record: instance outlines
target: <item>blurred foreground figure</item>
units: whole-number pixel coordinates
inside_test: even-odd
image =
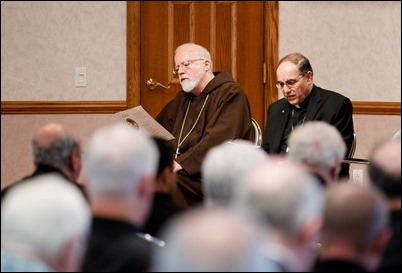
[[[162,236],[166,243],[166,247],[157,249],[153,259],[153,267],[154,271],[179,272],[250,272],[258,270],[257,254],[259,232],[250,220],[242,216],[227,208],[221,207],[206,208],[202,207],[186,212],[172,221],[165,231]]]
[[[46,174],[32,178],[31,182],[23,184],[10,190],[2,202],[1,211],[1,229],[2,241],[1,272],[48,272],[52,271],[67,272],[78,271],[81,265],[82,257],[86,247],[87,236],[90,226],[90,211],[87,202],[78,189],[65,181],[61,176],[54,174]]]
[[[266,234],[261,240],[263,244],[262,253],[267,264],[275,263],[280,271],[309,271],[316,256],[315,248],[322,218],[323,200],[321,187],[316,179],[312,176],[300,165],[290,162],[269,160],[269,162],[259,165],[250,171],[239,188],[235,202],[236,207],[247,212],[251,215],[255,215],[265,226]]]
[[[240,183],[245,183],[244,176],[251,168],[268,160],[268,156],[261,147],[255,145],[251,142],[245,140],[238,139],[223,143],[211,149],[207,154],[202,165],[203,191],[205,195],[205,203],[208,205],[226,205],[231,203],[235,194],[238,189]]]
[[[173,170],[173,150],[168,141],[158,137],[152,137],[158,148],[160,157],[158,166],[157,175],[155,181],[155,189],[152,207],[151,211],[144,227],[143,231],[153,236],[159,236],[159,233],[169,219],[184,211],[173,203],[172,196],[177,189],[176,180],[176,174]]]
[[[389,225],[392,235],[384,252],[381,264],[380,263],[379,271],[386,271],[401,272],[401,187],[401,142],[400,138],[379,144],[378,146],[373,149],[370,157],[369,174],[372,184],[382,192],[386,197],[388,205],[390,220]]]
[[[314,269],[315,272],[361,272],[376,271],[384,248],[388,240],[389,234],[387,227],[387,210],[385,202],[382,195],[374,189],[351,183],[343,183],[339,184],[335,184],[328,188],[325,198],[325,209],[321,240],[322,247],[319,252],[319,257]]]
[[[158,160],[158,151],[153,140],[140,131],[129,127],[125,124],[121,123],[98,129],[91,137],[87,149],[86,163],[88,178],[88,188],[93,216],[92,230],[82,271],[91,272],[136,272],[149,270],[150,256],[152,241],[147,241],[147,237],[138,235],[148,216],[152,202],[154,191],[154,182]]]
[[[308,121],[302,126],[296,127],[294,131],[291,132],[288,143],[289,149],[287,156],[292,161],[303,164],[320,182],[323,186],[331,184],[338,181],[341,168],[342,159],[344,158],[346,150],[346,146],[339,131],[332,125],[323,121]]]

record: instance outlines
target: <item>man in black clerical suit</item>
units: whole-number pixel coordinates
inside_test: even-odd
[[[277,69],[277,81],[276,85],[279,91],[282,91],[284,98],[280,99],[269,106],[267,113],[267,121],[265,129],[263,145],[264,150],[271,154],[287,153],[288,149],[287,142],[290,132],[297,126],[302,124],[306,121],[313,120],[321,120],[329,123],[337,128],[341,135],[347,146],[347,156],[352,147],[354,130],[352,115],[353,115],[353,107],[350,99],[338,93],[320,88],[313,83],[313,69],[308,59],[300,53],[292,53],[280,59]],[[344,163],[339,177],[349,177],[349,165]]]

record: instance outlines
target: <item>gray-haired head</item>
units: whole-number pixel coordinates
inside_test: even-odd
[[[289,159],[299,163],[305,164],[322,168],[328,171],[340,164],[346,153],[346,146],[339,131],[332,125],[323,121],[310,121],[301,126],[296,127],[289,136],[288,145],[290,149],[287,155]]]
[[[258,166],[249,173],[237,194],[234,205],[239,209],[246,211],[249,215],[253,215],[262,222],[261,223],[275,231],[272,240],[276,240],[292,254],[284,261],[287,270],[294,271],[304,271],[309,269],[316,254],[311,247],[316,241],[318,234],[322,217],[323,203],[322,189],[314,177],[312,177],[301,165],[294,163],[281,161],[275,162],[273,159],[268,162]],[[303,236],[303,240],[299,239]]]
[[[87,173],[89,181],[89,196],[105,198],[111,196],[124,196],[127,198],[135,198],[132,193],[136,190],[141,179],[148,176],[155,177],[159,157],[157,147],[153,140],[146,135],[142,131],[131,128],[122,123],[105,126],[97,130],[92,136],[89,142],[87,150],[86,161]]]
[[[60,170],[71,167],[71,157],[73,152],[76,152],[79,157],[80,155],[80,144],[76,137],[72,133],[68,131],[66,127],[57,123],[49,123],[39,129],[32,140],[34,163],[37,166],[41,164],[55,167]],[[78,171],[80,171],[80,166]]]
[[[212,69],[212,59],[209,51],[204,47],[200,45],[193,43],[186,43],[181,45],[176,48],[175,53],[180,50],[185,49],[191,56],[208,60],[211,64],[211,71]]]
[[[30,253],[45,262],[56,271],[67,271],[78,270],[80,261],[85,250],[85,246],[82,242],[86,241],[86,236],[89,231],[91,215],[89,207],[87,202],[80,191],[58,174],[44,174],[31,179],[33,183],[25,183],[12,188],[2,203],[1,210],[1,219],[2,249],[13,252],[20,253]],[[74,259],[75,263],[71,264],[72,268],[62,268],[60,257],[63,255],[72,255],[68,258]],[[74,253],[64,253],[68,246],[72,249]]]
[[[271,161],[253,168],[248,174],[245,179],[245,183],[242,183],[236,197],[236,203],[256,213],[257,216],[268,223],[273,227],[283,232],[290,238],[294,237],[297,233],[309,220],[313,219],[320,218],[322,214],[323,203],[322,190],[316,179],[309,174],[304,168],[297,164],[289,162],[279,162]]]
[[[251,168],[268,160],[267,154],[259,147],[248,141],[238,139],[223,143],[210,149],[203,161],[201,170],[203,181],[202,186],[207,203],[216,203],[227,204],[232,201],[234,194],[237,190],[239,184],[244,182],[244,176]]]

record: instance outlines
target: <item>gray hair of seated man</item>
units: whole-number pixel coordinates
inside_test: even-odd
[[[346,145],[342,138],[342,137],[338,130],[332,125],[323,121],[309,121],[301,126],[296,127],[294,131],[290,134],[288,142],[289,149],[290,149],[287,155],[288,158],[297,162],[321,167],[326,169],[330,169],[336,166],[337,163],[344,158],[346,151]]]
[[[122,123],[119,123],[106,126],[97,130],[91,137],[87,149],[85,161],[89,183],[88,188],[90,197],[107,197],[113,195],[126,196],[126,198],[135,198],[132,193],[135,191],[141,179],[146,176],[151,176],[155,177],[156,174],[159,155],[156,145],[153,140],[142,131],[129,127]]]
[[[34,177],[22,184],[12,188],[2,203],[1,210],[1,217],[2,249],[11,251],[21,251],[21,253],[31,253],[46,261],[50,261],[53,265],[57,264],[65,247],[73,242],[74,254],[79,263],[85,250],[84,242],[89,231],[91,219],[91,213],[87,202],[80,191],[68,181],[64,178],[57,174],[45,174]],[[53,269],[66,271],[77,270],[80,268],[55,268]]]
[[[261,148],[246,140],[237,139],[227,142],[225,142],[209,150],[202,164],[201,171],[203,180],[202,184],[207,203],[214,203],[216,202],[226,204],[232,201],[235,192],[239,184],[243,182],[243,176],[253,167],[268,160],[268,155]]]

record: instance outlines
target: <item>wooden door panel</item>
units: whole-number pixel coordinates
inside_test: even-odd
[[[156,116],[159,112],[181,89],[178,80],[171,72],[174,65],[174,50],[178,45],[188,42],[194,42],[202,45],[210,50],[214,65],[213,70],[217,71],[230,70],[233,76],[243,87],[249,99],[253,116],[262,126],[264,122],[265,110],[263,74],[264,52],[264,1],[251,2],[239,1],[140,1],[139,5],[140,39],[140,103],[152,116]],[[155,90],[150,90],[145,83],[151,78],[163,84],[170,84],[169,90],[158,86]]]

